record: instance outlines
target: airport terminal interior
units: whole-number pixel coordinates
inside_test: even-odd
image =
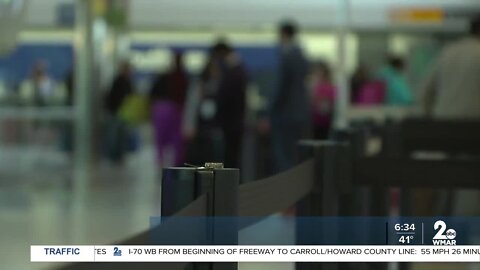
[[[150,217],[162,215],[162,169],[167,167],[202,166],[206,162],[221,162],[227,167],[240,168],[240,184],[248,184],[293,168],[299,162],[295,144],[300,140],[329,140],[353,126],[365,125],[373,135],[366,143],[366,155],[377,155],[385,145],[379,131],[385,123],[426,115],[432,106],[433,118],[463,119],[480,118],[480,0],[246,0],[0,0],[0,229],[0,269],[60,269],[64,263],[30,263],[30,245],[79,245],[116,243],[150,228]],[[469,191],[452,199],[442,191],[421,190],[415,193],[419,216],[480,214],[480,193]],[[283,238],[295,242],[294,224],[288,221],[296,210],[290,207],[240,231],[239,241]],[[456,263],[414,263],[409,269],[480,269],[478,264]],[[295,269],[295,263],[238,263],[241,269]],[[386,216],[399,214],[398,190],[392,187]],[[458,93],[431,101],[428,87],[446,92],[452,85]],[[431,207],[434,200],[441,200],[447,210]],[[404,269],[397,263],[389,263],[385,269]],[[424,154],[442,158],[442,152]],[[459,80],[458,73],[467,74]]]

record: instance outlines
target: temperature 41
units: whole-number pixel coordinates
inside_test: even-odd
[[[410,244],[414,238],[414,236],[412,235],[401,235],[399,239],[399,243],[404,244]]]

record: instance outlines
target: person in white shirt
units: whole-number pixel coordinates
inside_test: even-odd
[[[470,35],[447,46],[442,52],[429,75],[424,88],[423,102],[427,112],[436,119],[463,119],[480,118],[480,16],[472,21]]]
[[[447,46],[441,53],[431,72],[426,81],[423,93],[423,105],[429,115],[438,120],[480,120],[480,15],[471,21],[470,35]],[[459,215],[476,215],[480,214],[480,192],[471,190],[454,191],[455,197],[453,213]]]

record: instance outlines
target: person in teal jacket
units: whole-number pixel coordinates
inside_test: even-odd
[[[386,86],[386,97],[385,101],[386,105],[394,105],[405,106],[412,105],[413,101],[413,97],[411,89],[403,73],[405,66],[404,60],[398,57],[390,57],[386,66],[379,71],[378,77],[384,81]]]

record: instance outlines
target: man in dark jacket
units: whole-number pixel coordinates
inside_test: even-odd
[[[224,162],[227,167],[240,167],[240,162],[242,146],[244,126],[245,110],[245,99],[247,84],[247,74],[240,58],[229,45],[223,42],[219,42],[214,46],[213,51],[217,62],[220,68],[220,79],[217,92],[216,101],[217,106],[216,119],[219,126],[222,131],[224,142]]]
[[[126,125],[118,115],[119,110],[127,97],[133,93],[133,83],[131,77],[131,65],[127,62],[123,62],[120,66],[117,74],[114,79],[110,89],[105,98],[105,107],[109,114],[107,126],[107,155],[110,160],[115,163],[122,163],[123,161],[126,150],[126,144],[128,132]]]
[[[308,70],[308,65],[302,51],[296,42],[297,27],[292,23],[289,22],[281,24],[279,29],[280,49],[277,85],[273,90],[269,102],[269,123],[262,123],[271,127],[272,131],[272,141],[274,168],[277,172],[285,170],[294,165],[295,151],[296,144],[305,134],[308,128],[310,122],[309,115],[309,109],[307,97],[307,91],[305,82]]]
[[[106,108],[113,116],[117,114],[125,99],[125,98],[133,92],[133,85],[131,77],[131,64],[126,62],[121,63],[117,74],[114,79],[110,89],[107,94],[105,102]]]

